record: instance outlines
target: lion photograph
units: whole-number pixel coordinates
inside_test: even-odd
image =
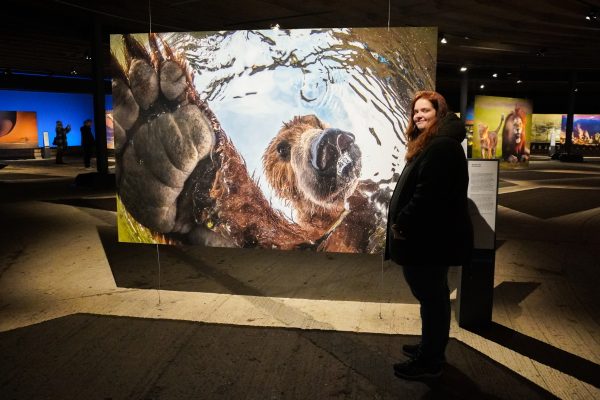
[[[498,133],[502,126],[504,119],[504,115],[501,115],[500,120],[498,127],[494,130],[490,131],[487,125],[480,123],[478,125],[478,130],[479,140],[481,151],[481,159],[496,159],[496,150],[498,143]]]
[[[515,163],[528,162],[530,155],[530,153],[526,138],[527,116],[525,111],[517,105],[508,115],[506,119],[502,134],[502,157],[504,161],[511,163]]]
[[[473,119],[476,130],[473,142],[472,153],[474,158],[487,159],[500,159],[500,168],[520,168],[528,165],[529,155],[529,138],[531,134],[532,104],[526,99],[479,95],[475,97]],[[489,127],[497,127],[493,130]]]

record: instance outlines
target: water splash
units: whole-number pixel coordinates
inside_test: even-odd
[[[346,28],[340,29],[237,31],[207,32],[190,34],[174,33],[166,37],[167,42],[183,53],[195,72],[195,85],[202,98],[208,102],[246,161],[249,169],[255,171],[267,198],[274,196],[263,179],[260,158],[264,150],[285,121],[289,121],[295,115],[314,114],[331,126],[353,133],[363,155],[361,179],[388,180],[403,167],[404,139],[402,134],[408,123],[408,108],[415,90],[433,89],[435,80],[436,35],[434,29],[414,28],[383,29],[371,28]],[[285,204],[278,204],[280,210],[287,210]]]

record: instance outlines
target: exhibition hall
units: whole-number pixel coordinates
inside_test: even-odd
[[[0,48],[0,272],[0,398],[13,399],[600,399],[600,37],[600,3],[596,0],[535,0],[528,2],[349,0],[294,2],[290,0],[163,1],[8,0],[3,7]]]

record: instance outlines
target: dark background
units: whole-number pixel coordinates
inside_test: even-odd
[[[494,1],[474,0],[368,0],[256,0],[234,1],[181,0],[177,1],[152,0],[62,1],[9,0],[2,2],[0,13],[0,88],[86,92],[92,93],[92,32],[95,25],[101,30],[107,93],[110,89],[108,65],[110,33],[147,32],[151,27],[154,32],[268,28],[277,23],[284,28],[388,26],[388,19],[391,26],[436,26],[449,43],[438,47],[437,89],[445,95],[453,109],[459,110],[460,84],[464,74],[458,71],[461,65],[468,66],[469,99],[478,94],[527,98],[534,101],[534,113],[567,113],[572,76],[576,78],[575,113],[600,114],[600,6],[599,0],[498,0]]]

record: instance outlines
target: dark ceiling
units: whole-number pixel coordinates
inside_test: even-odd
[[[454,99],[458,95],[462,76],[458,70],[461,65],[469,66],[469,93],[527,96],[549,104],[558,101],[557,112],[564,109],[570,88],[569,78],[575,77],[578,91],[580,112],[600,112],[600,50],[600,0],[404,0],[277,0],[185,0],[175,1],[153,0],[106,0],[101,2],[77,0],[60,1],[6,0],[2,2],[2,16],[0,48],[0,87],[15,87],[48,86],[48,79],[59,80],[58,76],[70,77],[73,70],[82,83],[66,85],[84,91],[92,72],[92,43],[94,23],[102,29],[104,57],[109,58],[108,35],[114,33],[160,31],[208,31],[232,29],[268,28],[277,23],[283,28],[388,26],[423,26],[436,26],[449,43],[438,47],[437,88]],[[20,75],[21,71],[41,76]]]

